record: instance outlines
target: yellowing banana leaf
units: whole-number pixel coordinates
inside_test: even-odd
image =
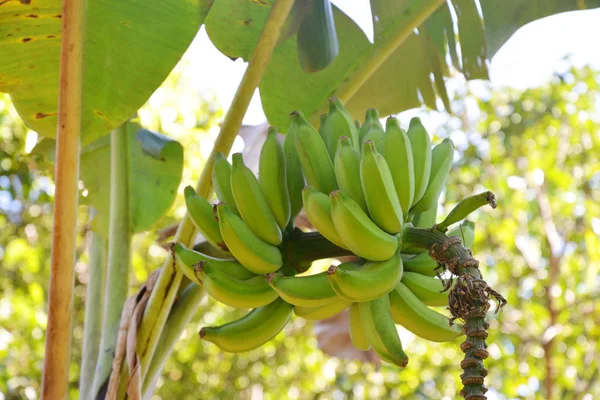
[[[137,111],[167,76],[190,44],[210,7],[210,0],[87,0],[85,29],[82,140],[84,144],[97,139],[121,124]],[[0,91],[9,93],[18,112],[29,127],[44,136],[54,137],[56,130],[59,56],[61,35],[61,0],[0,0]]]

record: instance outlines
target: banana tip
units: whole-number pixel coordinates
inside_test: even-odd
[[[409,358],[407,357],[405,357],[403,361],[402,361],[400,366],[403,368],[407,366],[409,361]]]
[[[201,328],[199,332],[199,336],[202,340],[206,335],[206,331],[205,328]]]
[[[336,265],[331,265],[328,269],[326,273],[329,275],[335,274],[338,268],[338,266]]]
[[[330,197],[334,197],[338,196],[341,192],[342,191],[338,189],[336,190],[335,190],[331,192],[330,193]]]
[[[266,275],[266,279],[268,283],[272,283],[271,282],[274,278],[275,277],[275,273],[270,273]]]

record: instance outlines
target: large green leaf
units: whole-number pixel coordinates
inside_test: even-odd
[[[362,31],[350,18],[336,8],[334,12],[340,45],[340,52],[336,60],[325,70],[311,74],[303,73],[296,59],[295,38],[288,40],[275,51],[260,86],[263,107],[270,123],[284,129],[290,125],[287,116],[292,110],[299,110],[308,115],[314,115],[321,111],[328,97],[335,95],[342,85],[352,84],[358,67],[375,55],[382,47],[388,44],[395,31],[404,24],[411,23],[415,9],[428,4],[426,0],[408,0],[393,4],[382,1],[372,1],[375,36],[375,42],[371,44]],[[374,107],[379,109],[382,115],[394,113],[406,109],[420,106],[423,102],[430,107],[435,108],[435,93],[430,74],[435,71],[432,62],[437,62],[436,71],[442,71],[443,55],[431,57],[430,51],[436,52],[438,47],[432,46],[428,48],[422,45],[421,35],[411,34],[367,80],[345,104],[356,119],[362,118],[367,108]],[[445,49],[445,40],[442,34],[442,41],[437,45]]]
[[[424,104],[431,108],[436,108],[436,94],[448,110],[449,102],[444,80],[449,71],[447,59],[468,79],[488,79],[487,58],[521,26],[529,21],[559,12],[578,8],[583,2],[574,0],[509,0],[505,1],[481,0],[485,24],[474,0],[452,0],[452,12],[444,3],[380,65],[372,71],[370,76],[345,103],[355,118],[362,118],[366,108],[377,107],[382,115],[395,113]],[[357,83],[361,65],[375,57],[380,49],[389,44],[394,32],[406,24],[414,25],[414,9],[432,4],[436,0],[370,0],[374,27],[374,43],[370,44],[358,26],[339,10],[335,9],[336,26],[340,43],[340,55],[326,70],[311,74],[304,73],[298,64],[295,48],[295,38],[290,38],[275,51],[260,86],[263,107],[270,123],[284,130],[289,124],[287,116],[292,110],[299,110],[314,119],[324,108],[327,98],[343,92],[343,88]],[[586,7],[600,5],[600,0],[584,2]]]
[[[137,111],[166,77],[179,60],[193,39],[211,4],[209,0],[87,0],[85,30],[82,141],[88,143],[117,127]],[[36,0],[30,1],[2,0],[0,6],[0,91],[10,93],[16,109],[29,127],[42,135],[54,137],[56,130],[59,55],[61,31],[61,0]]]
[[[128,124],[127,133],[129,137],[129,184],[130,204],[133,232],[140,232],[150,228],[165,215],[175,199],[181,179],[183,168],[183,148],[178,142],[160,134],[143,129],[135,124]],[[110,206],[110,160],[111,156],[110,135],[106,135],[90,145],[81,153],[81,178],[89,193],[85,201],[96,209],[98,213],[92,224],[94,230],[104,235],[108,233],[108,226]]]
[[[563,12],[600,7],[600,0],[504,0],[500,1],[496,0],[480,0],[482,11],[484,16],[486,40],[487,40],[487,54],[490,59],[512,35],[519,28],[532,21],[545,17]]]

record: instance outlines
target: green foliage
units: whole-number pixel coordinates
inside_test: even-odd
[[[139,1],[105,1],[93,0],[86,3],[84,62],[82,141],[86,144],[102,136],[123,123],[140,107],[168,75],[190,44],[206,14],[207,2],[170,0],[150,3]],[[15,107],[28,126],[45,136],[54,137],[56,133],[61,19],[61,0],[40,0],[32,2],[2,1],[0,11],[0,57],[3,61],[0,67],[0,91],[10,93]]]

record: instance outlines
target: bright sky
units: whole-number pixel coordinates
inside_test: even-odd
[[[490,68],[492,85],[506,85],[520,88],[536,86],[544,82],[555,72],[565,68],[564,57],[570,54],[575,65],[584,65],[589,64],[600,69],[600,53],[597,49],[597,39],[600,35],[600,10],[591,10],[566,13],[533,22],[518,30],[492,60]],[[212,45],[203,28],[191,47],[186,57],[190,61],[192,74],[189,78],[193,88],[207,94],[214,93],[219,104],[226,109],[232,98],[246,66],[244,62],[240,60],[233,62],[222,54]],[[332,1],[338,6],[358,23],[368,36],[372,37],[372,25],[367,1]],[[243,123],[254,125],[265,121],[258,95],[255,95]]]

